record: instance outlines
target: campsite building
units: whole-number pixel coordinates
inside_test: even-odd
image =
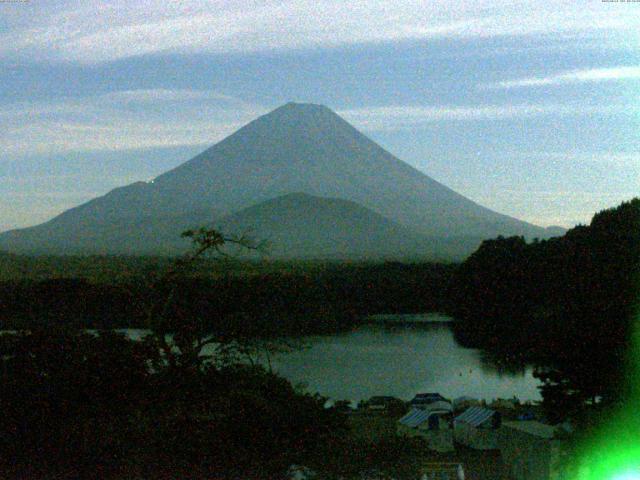
[[[410,402],[411,407],[420,409],[425,408],[435,402],[448,402],[443,396],[438,393],[417,393],[414,397]]]
[[[402,401],[394,397],[390,396],[372,396],[366,403],[367,409],[372,410],[385,411],[397,404],[402,403]]]
[[[455,412],[463,411],[470,407],[475,406],[482,406],[482,402],[472,397],[468,396],[462,396],[454,399],[452,404]]]
[[[513,399],[501,399],[503,398],[494,399],[489,405],[489,407],[497,410],[510,411],[515,410],[520,403],[518,399],[514,397]]]
[[[498,429],[500,428],[502,418],[500,413],[483,407],[474,406],[469,408],[454,419],[454,438],[456,442],[478,450],[493,450],[498,448]]]
[[[397,430],[399,435],[410,436],[416,436],[426,440],[429,449],[441,452],[448,452],[454,450],[453,441],[452,409],[450,403],[443,401],[437,401],[421,409],[414,408],[406,415],[399,420]]]
[[[441,462],[439,463],[430,463],[425,465],[422,470],[421,480],[464,480],[465,476],[463,464],[459,463]]]
[[[557,428],[552,426],[535,421],[515,421],[513,422],[504,422],[498,436],[498,443],[504,463],[507,465],[514,480],[559,480],[558,463],[560,453],[561,441],[557,436]]]

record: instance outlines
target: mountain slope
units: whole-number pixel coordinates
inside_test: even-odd
[[[268,200],[225,217],[216,224],[223,231],[238,234],[249,232],[251,236],[269,242],[268,254],[273,257],[288,258],[340,258],[344,259],[417,258],[434,257],[439,255],[443,258],[461,258],[461,249],[442,239],[430,239],[353,202],[341,199],[317,197],[301,193],[294,193]],[[470,247],[467,241],[465,247]]]
[[[488,238],[501,234],[548,237],[546,230],[484,208],[430,178],[387,152],[326,107],[317,105],[290,103],[255,120],[191,160],[147,183],[140,182],[118,189],[66,212],[46,223],[35,227],[0,234],[0,248],[16,251],[63,253],[86,252],[145,252],[171,229],[176,228],[176,237],[185,222],[177,219],[197,221],[225,216],[268,200],[294,192],[302,192],[312,195],[350,200],[422,235],[452,239],[462,237]],[[199,212],[213,212],[204,217]]]
[[[107,220],[89,219],[84,223],[76,223],[73,213],[65,212],[67,216],[35,227],[10,231],[0,234],[0,249],[12,252],[34,254],[102,254],[143,255],[173,255],[186,251],[191,241],[181,238],[181,233],[186,230],[212,224],[214,218],[218,218],[214,212],[203,210],[180,215],[160,215],[120,216]]]
[[[390,154],[323,105],[288,104],[252,122],[202,154],[156,179],[154,187],[170,192],[182,191],[189,203],[205,198],[222,211],[232,212],[267,199],[291,192],[304,192],[314,195],[352,200],[391,219],[429,235],[444,236],[486,236],[521,234],[529,236],[544,235],[544,230],[484,208],[439,183]],[[184,191],[184,185],[189,185],[189,192]]]

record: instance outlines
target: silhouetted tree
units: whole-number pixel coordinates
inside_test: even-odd
[[[179,294],[179,284],[171,284],[179,271],[186,271],[195,260],[210,251],[217,252],[227,242],[248,246],[243,239],[227,239],[211,229],[185,233],[194,240],[195,250],[158,277],[156,295],[162,302],[148,305],[148,323],[151,333],[144,341],[135,341],[115,332],[44,328],[5,333],[0,336],[0,474],[4,478],[118,478],[139,476],[185,478],[281,478],[291,465],[311,462],[319,445],[327,445],[344,431],[344,418],[333,410],[324,408],[325,398],[296,391],[289,382],[257,364],[230,362],[219,365],[203,354],[204,347],[220,341],[200,323],[178,315],[168,307]],[[250,344],[251,349],[276,347]],[[234,341],[240,345],[246,339],[239,337]]]
[[[511,358],[537,364],[536,375],[543,383],[542,392],[549,416],[556,420],[583,406],[621,401],[625,396],[629,385],[625,378],[625,366],[632,336],[632,320],[638,306],[638,274],[640,270],[640,199],[634,199],[617,207],[597,213],[589,226],[579,226],[569,231],[562,237],[528,244],[520,237],[486,241],[459,269],[451,291],[453,301],[449,310],[459,319],[456,325],[457,337],[468,343]]]

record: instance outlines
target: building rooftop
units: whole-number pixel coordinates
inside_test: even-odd
[[[455,422],[464,422],[476,427],[480,426],[485,422],[492,419],[499,412],[481,407],[470,407],[463,413],[455,418]]]
[[[537,437],[547,439],[552,439],[555,435],[556,427],[533,420],[523,421],[504,422],[503,426],[507,428],[512,428]]]

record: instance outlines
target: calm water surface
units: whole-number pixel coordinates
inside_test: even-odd
[[[391,395],[404,399],[411,399],[416,392],[438,392],[449,398],[466,395],[481,399],[510,398],[515,395],[521,400],[539,400],[538,382],[532,375],[532,371],[529,367],[519,372],[504,372],[488,364],[477,350],[464,348],[458,345],[448,324],[419,322],[408,324],[376,324],[364,326],[353,332],[338,335],[305,337],[307,348],[277,357],[273,364],[274,369],[294,383],[307,383],[309,392],[318,392],[335,400],[348,399],[355,401],[369,398],[374,395]]]
[[[525,368],[520,371],[504,371],[484,360],[480,351],[461,347],[456,343],[449,323],[451,319],[438,314],[414,316],[387,316],[376,319],[385,321],[363,326],[352,332],[334,335],[302,337],[302,343],[307,346],[301,350],[277,356],[272,361],[272,368],[295,384],[305,383],[309,392],[317,392],[334,400],[348,399],[355,402],[376,395],[389,395],[408,400],[417,392],[438,392],[449,399],[465,395],[480,399],[509,398],[515,396],[522,400],[541,400],[538,389],[539,382],[533,377],[531,368]],[[147,333],[142,330],[127,330],[129,337],[138,338]]]

